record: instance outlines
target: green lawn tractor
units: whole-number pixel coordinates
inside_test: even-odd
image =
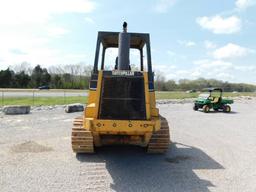
[[[208,89],[204,89],[202,93],[199,96],[194,102],[194,107],[192,108],[196,111],[202,108],[203,112],[208,113],[212,108],[214,111],[218,111],[220,110],[227,113],[231,111],[231,108],[229,104],[233,104],[233,100],[225,98],[222,98],[222,92],[223,92],[221,88],[206,88]]]

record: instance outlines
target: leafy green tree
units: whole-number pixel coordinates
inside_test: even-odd
[[[20,88],[27,88],[29,85],[30,80],[31,80],[30,76],[23,71],[20,72],[16,74],[15,75],[15,87]]]
[[[44,85],[49,85],[49,84],[51,80],[51,76],[48,72],[46,68],[45,67],[42,71],[41,84]]]
[[[14,74],[14,72],[8,68],[5,70],[1,70],[0,73],[0,87],[4,88],[8,88],[13,86]]]
[[[51,75],[48,73],[47,69],[44,68],[44,69],[39,65],[38,65],[33,69],[31,77],[31,83],[33,87],[38,87],[44,85],[49,85],[51,79]]]
[[[167,85],[165,86],[167,91],[173,91],[177,89],[177,85],[175,81],[173,80],[168,80],[165,84]]]
[[[51,87],[58,89],[59,88],[63,88],[63,83],[61,77],[62,76],[55,74],[57,75],[53,75],[51,79]]]

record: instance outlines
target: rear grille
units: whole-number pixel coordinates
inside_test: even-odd
[[[125,77],[119,76],[104,76],[102,82],[101,99],[100,103],[99,118],[102,119],[107,119],[130,120],[142,120],[146,119],[145,99],[144,86],[144,81],[143,76],[134,76],[130,77],[126,76]]]

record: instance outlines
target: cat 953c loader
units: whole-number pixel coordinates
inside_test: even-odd
[[[148,153],[164,153],[168,148],[170,143],[169,128],[167,120],[163,117],[159,115],[159,111],[156,105],[154,87],[154,75],[152,71],[150,44],[149,34],[143,33],[127,33],[127,22],[123,23],[123,32],[98,32],[98,36],[96,46],[95,60],[90,82],[90,86],[87,105],[85,109],[83,117],[76,118],[73,125],[71,143],[72,141],[72,148],[75,153],[94,153],[96,147],[107,145],[137,145],[146,148]],[[105,53],[108,48],[118,48],[118,56],[113,63],[113,70],[106,70],[105,65]],[[139,70],[131,70],[130,63],[130,49],[137,49],[139,53]],[[100,65],[98,65],[100,58],[101,51],[101,60]],[[144,52],[147,56],[144,61]]]

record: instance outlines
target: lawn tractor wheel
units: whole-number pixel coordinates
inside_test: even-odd
[[[207,113],[211,110],[210,109],[208,105],[204,105],[203,108],[203,112]]]
[[[198,110],[198,106],[196,105],[194,105],[193,110],[197,111]]]
[[[229,105],[225,105],[227,106],[224,106],[224,112],[228,113],[231,112],[231,107]]]

